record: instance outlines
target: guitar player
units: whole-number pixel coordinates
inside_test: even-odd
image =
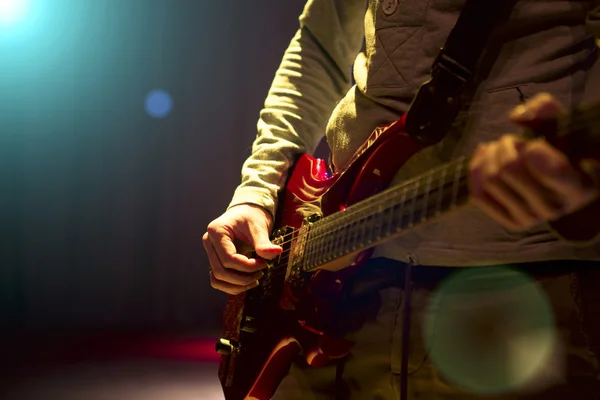
[[[388,272],[390,285],[346,301],[342,315],[347,337],[356,343],[349,357],[325,367],[309,368],[299,359],[279,387],[274,399],[557,399],[600,400],[600,294],[600,204],[600,170],[592,160],[573,161],[541,139],[524,139],[523,128],[535,129],[580,104],[600,99],[600,66],[595,38],[600,37],[600,2],[596,0],[519,0],[490,40],[497,53],[484,74],[476,74],[473,92],[444,139],[414,156],[398,173],[397,182],[463,155],[473,154],[469,177],[471,200],[467,207],[376,247],[368,265]],[[313,152],[325,132],[331,155],[332,169],[340,168],[376,127],[395,121],[406,111],[420,86],[428,79],[431,66],[464,5],[464,0],[307,0],[298,30],[284,55],[260,115],[252,153],[243,166],[242,179],[226,212],[210,223],[202,240],[209,259],[211,286],[233,295],[257,286],[266,259],[275,258],[282,250],[268,240],[279,191],[297,154]],[[251,244],[260,258],[249,258],[236,252],[235,239]]]

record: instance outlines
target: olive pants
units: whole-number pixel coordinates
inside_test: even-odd
[[[407,399],[439,400],[462,399],[561,399],[600,400],[600,369],[596,358],[600,320],[600,266],[591,262],[573,261],[553,261],[531,264],[469,268],[427,267],[413,266],[411,272],[408,348]],[[339,318],[345,325],[345,337],[356,342],[351,354],[341,362],[320,368],[309,368],[301,358],[295,363],[273,399],[400,399],[401,389],[404,317],[407,292],[404,280],[406,265],[392,260],[376,259],[368,262],[365,270],[379,268],[391,272],[391,286],[350,297],[341,308]]]

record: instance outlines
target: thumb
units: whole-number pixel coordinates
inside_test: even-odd
[[[279,246],[271,243],[269,236],[269,231],[266,226],[253,224],[249,227],[250,235],[250,241],[254,248],[257,255],[262,258],[267,259],[272,259],[281,254],[283,249]]]
[[[548,93],[539,93],[523,104],[516,107],[510,112],[509,117],[511,121],[526,128],[535,129],[546,123],[555,119],[565,112],[564,108],[558,100]]]

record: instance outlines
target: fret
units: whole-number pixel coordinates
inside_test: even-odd
[[[440,182],[438,185],[438,195],[436,203],[435,214],[437,216],[441,215],[442,209],[442,201],[444,196],[445,190],[444,190],[446,183],[446,178],[448,170],[448,168],[450,164],[447,164],[442,168],[440,176]]]
[[[369,244],[375,242],[379,233],[380,229],[381,221],[381,216],[377,209],[373,209],[368,213],[370,214],[371,222],[371,228],[369,234],[369,238],[368,240]]]
[[[341,254],[345,254],[349,252],[349,244],[351,236],[351,232],[349,230],[349,222],[348,218],[343,218],[341,219],[343,228],[343,233],[341,249]]]
[[[369,213],[368,214],[368,210],[363,210],[364,218],[365,219],[364,236],[363,234],[364,245],[368,245],[371,241],[371,235],[373,228],[373,215]]]
[[[303,270],[311,268],[310,261],[312,250],[314,238],[313,226],[307,226],[308,231],[307,234],[307,239],[305,245],[304,251],[302,255],[303,261]]]
[[[329,249],[326,255],[327,261],[331,261],[335,257],[339,243],[339,236],[338,238],[340,227],[340,219],[335,220],[331,229],[331,234],[329,240]]]
[[[380,218],[380,214],[376,211],[374,212],[370,212],[371,224],[371,228],[368,237],[369,237],[368,242],[371,243],[375,241],[377,236],[380,229],[380,225],[381,221]]]
[[[344,220],[340,220],[336,222],[334,232],[334,237],[332,238],[333,244],[332,248],[331,257],[334,258],[340,254],[340,249],[342,244],[343,236],[344,225],[343,224]]]
[[[338,250],[338,254],[339,256],[344,255],[347,247],[348,236],[349,234],[347,228],[347,220],[341,222],[343,222],[343,223],[340,227],[340,233],[339,231],[340,241]]]
[[[346,237],[344,248],[345,252],[350,252],[352,248],[353,239],[354,235],[354,232],[352,231],[353,223],[350,219],[346,219],[345,221]]]
[[[383,203],[383,211],[381,214],[382,221],[381,228],[381,236],[385,238],[389,236],[391,232],[392,228],[392,223],[394,215],[394,205],[396,204],[396,200],[398,196],[398,190],[396,189],[388,193]]]
[[[306,226],[304,226],[299,229],[295,243],[295,246],[292,246],[293,251],[290,256],[293,257],[291,263],[293,269],[297,267],[303,270],[307,270],[307,266],[306,262],[305,253],[307,249],[308,234],[308,230]]]
[[[344,218],[343,222],[342,239],[342,243],[341,250],[342,254],[347,254],[349,251],[349,245],[351,237],[351,233],[349,229],[348,220],[349,222],[348,218]]]
[[[311,268],[316,267],[319,263],[320,250],[323,242],[323,235],[322,237],[323,230],[320,223],[315,223],[311,231],[312,231],[311,237],[313,238],[312,242],[310,246],[310,252],[308,256],[308,262]]]
[[[420,222],[424,222],[426,221],[428,217],[429,203],[429,197],[431,189],[433,178],[435,171],[432,172],[428,174],[427,175],[427,181],[425,188],[423,204],[423,208],[420,220]]]
[[[394,201],[397,195],[397,190],[394,190],[387,199],[384,203],[384,211],[382,214],[383,219],[381,235],[383,237],[388,237],[391,232],[391,228],[393,224],[394,205]]]
[[[345,221],[344,220],[340,220],[338,236],[339,236],[338,245],[336,252],[336,255],[339,256],[343,255],[344,253],[345,244],[347,232],[346,231]]]
[[[324,257],[324,261],[327,261],[331,259],[335,248],[336,243],[335,242],[335,235],[339,221],[335,220],[332,223],[328,237],[327,244],[327,249],[325,252]]]
[[[358,222],[359,226],[358,231],[358,240],[357,244],[359,248],[363,246],[365,241],[365,235],[367,227],[367,221],[365,217],[364,212],[360,211],[362,212],[358,213],[357,217],[359,217]]]
[[[412,227],[414,223],[414,220],[416,208],[416,202],[418,197],[420,184],[420,179],[418,179],[415,184],[415,192],[412,198],[410,209],[410,214],[408,220],[407,227]]]
[[[398,214],[398,219],[396,223],[396,231],[398,232],[404,229],[403,223],[404,215],[405,204],[407,199],[408,188],[407,186],[403,186],[402,188],[401,186],[401,196],[399,204],[397,205],[399,209]]]
[[[351,206],[347,210],[316,222],[306,229],[299,231],[298,246],[294,246],[294,265],[301,263],[307,268],[314,268],[339,257],[357,250],[405,229],[427,220],[459,205],[465,200],[465,180],[468,169],[468,160],[464,157],[435,169],[418,178],[374,196],[367,201]],[[302,242],[307,240],[311,243]]]
[[[333,256],[340,256],[343,252],[344,241],[345,235],[345,229],[344,220],[340,220],[337,227],[336,232],[335,238],[336,242],[335,250],[333,254]]]
[[[375,216],[376,221],[375,228],[373,232],[372,236],[375,241],[379,240],[381,237],[383,222],[384,202],[385,196],[384,199],[379,200],[377,203],[376,211]]]
[[[319,233],[319,228],[318,224],[312,224],[309,237],[309,242],[307,248],[307,252],[305,255],[306,261],[307,259],[307,264],[310,268],[314,267],[315,262],[316,250],[320,241]]]
[[[319,231],[319,244],[317,248],[316,259],[318,265],[322,264],[324,260],[327,250],[327,246],[330,236],[329,231],[329,227],[321,225]]]
[[[451,209],[457,205],[458,197],[459,182],[462,174],[462,159],[459,160],[459,161],[455,163],[455,168],[454,179],[452,189],[452,194],[450,206],[449,208]]]
[[[326,262],[329,257],[333,243],[332,242],[333,227],[329,226],[328,228],[329,232],[325,235],[323,242],[323,248],[321,256],[321,261],[322,263]]]
[[[358,247],[358,228],[357,230],[358,223],[357,221],[353,221],[350,227],[350,231],[352,232],[352,237],[351,242],[352,246],[352,250],[356,250]]]
[[[310,232],[309,232],[305,246],[304,251],[301,257],[302,257],[302,270],[304,271],[311,268],[310,258],[312,253],[312,236]]]
[[[324,230],[322,237],[322,241],[319,253],[319,265],[327,261],[328,255],[331,250],[332,242],[332,226],[327,226]]]
[[[343,235],[343,228],[339,220],[336,224],[334,231],[333,240],[333,245],[331,255],[332,257],[336,257],[339,253],[340,248]]]
[[[360,216],[360,219],[358,219],[358,224],[359,226],[357,234],[357,247],[362,247],[363,243],[364,236],[366,231],[366,221],[363,216],[361,211],[358,216]]]
[[[372,207],[365,208],[363,211],[366,217],[365,217],[367,222],[365,236],[365,240],[367,244],[371,243],[373,239],[374,233],[376,229],[377,224],[376,217],[376,210]]]
[[[354,225],[354,221],[350,218],[346,216],[344,218],[344,223],[346,231],[346,237],[344,249],[347,253],[351,252],[353,245],[353,244],[355,233],[353,229]]]
[[[318,221],[313,228],[313,242],[311,246],[311,250],[309,258],[309,263],[312,269],[313,268],[320,264],[320,260],[325,237],[324,232],[326,229],[321,221]]]
[[[350,244],[352,236],[352,232],[350,230],[350,218],[344,218],[343,221],[342,232],[342,236],[341,255],[346,254],[349,252],[350,248]]]
[[[348,232],[347,234],[347,228],[345,224],[345,221],[342,221],[342,223],[339,234],[340,238],[339,246],[337,252],[338,257],[343,255],[346,254],[346,245]]]
[[[331,229],[331,236],[329,240],[330,244],[329,250],[326,254],[328,260],[332,259],[334,257],[338,244],[338,238],[337,236],[339,228],[339,221],[335,221],[332,228]]]

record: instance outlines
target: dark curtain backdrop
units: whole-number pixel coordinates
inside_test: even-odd
[[[207,223],[223,211],[239,179],[239,169],[251,146],[259,111],[282,54],[297,27],[304,0],[201,1],[191,0],[47,0],[34,2],[22,22],[0,27],[0,316],[2,326],[33,328],[66,327],[195,327],[213,329],[220,324],[220,315],[226,297],[208,286],[208,266],[200,240]],[[162,119],[151,118],[144,109],[144,97],[153,89],[164,89],[172,95],[175,105],[170,115]]]

